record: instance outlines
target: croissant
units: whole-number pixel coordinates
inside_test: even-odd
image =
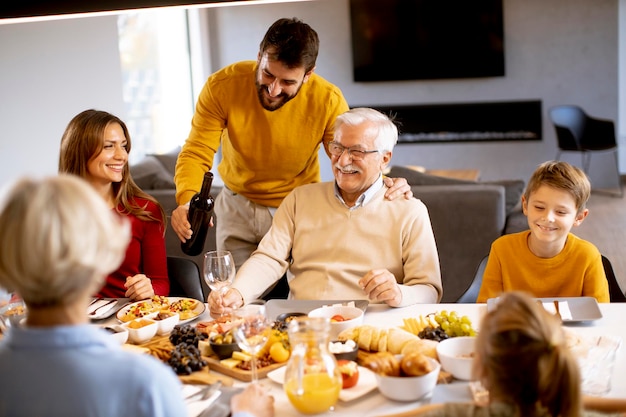
[[[370,355],[362,361],[362,365],[376,373],[389,376],[400,376],[400,364],[397,358],[392,354],[388,352],[378,352]]]
[[[421,353],[417,352],[412,352],[403,356],[400,362],[401,371],[407,376],[421,376],[431,372],[434,368],[431,362],[427,358],[427,356]]]

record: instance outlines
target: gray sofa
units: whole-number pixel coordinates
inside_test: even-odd
[[[492,241],[504,233],[526,229],[524,218],[517,206],[525,183],[519,180],[485,183],[453,180],[427,175],[402,167],[392,167],[388,176],[406,178],[412,188],[414,195],[425,203],[429,211],[439,253],[444,291],[442,302],[455,302],[469,286],[483,257],[488,254]],[[173,178],[175,163],[179,148],[165,154],[148,156],[138,163],[131,166],[131,172],[135,181],[142,189],[156,198],[163,206],[168,217],[176,206]],[[168,227],[166,233],[166,247],[168,256],[189,257],[180,250],[180,242],[172,229],[168,218]],[[205,245],[205,251],[216,248],[214,227],[210,232]],[[202,256],[191,257],[202,269]],[[215,198],[220,191],[220,187],[212,187],[212,194]],[[214,217],[214,222],[220,221]]]

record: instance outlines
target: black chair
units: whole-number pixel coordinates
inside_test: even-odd
[[[610,261],[603,254],[602,261],[605,272],[606,277],[609,285],[610,298],[610,302],[626,302],[626,296],[621,288],[618,283],[613,269]]]
[[[205,301],[200,271],[196,263],[190,259],[172,256],[167,256],[167,265],[170,284],[170,296],[192,298],[201,301]]]
[[[473,280],[469,287],[465,291],[456,301],[458,303],[476,303],[477,298],[482,284],[483,276],[488,258],[487,254],[481,261],[477,269]]]
[[[614,156],[616,174],[619,191],[618,197],[623,197],[622,181],[619,170],[617,144],[614,125],[614,121],[595,118],[587,115],[581,107],[572,105],[553,106],[548,113],[556,131],[558,146],[556,160],[559,160],[562,152],[581,152],[583,170],[588,175],[592,152],[612,152]]]

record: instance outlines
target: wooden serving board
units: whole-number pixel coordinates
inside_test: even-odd
[[[234,378],[241,381],[250,382],[252,379],[252,371],[244,370],[237,368],[230,368],[223,365],[216,356],[211,356],[209,357],[203,357],[208,363],[211,370],[215,371]],[[266,377],[269,372],[286,365],[286,363],[277,363],[257,369],[257,377],[260,379]]]
[[[210,368],[211,358],[203,357],[209,365],[201,370],[193,372],[189,375],[178,375],[179,379],[186,384],[205,384],[210,385],[220,380],[224,386],[232,386],[234,382],[230,377],[222,373],[224,375],[218,375],[209,371],[213,368]],[[137,349],[143,349],[147,353],[165,362],[169,359],[173,346],[169,339],[169,335],[164,336],[156,336],[148,342],[138,345],[129,345]]]
[[[190,380],[194,380],[200,377],[205,380],[212,380],[212,382],[203,382],[209,384],[215,382],[219,379],[227,386],[231,386],[233,381],[228,382],[225,378],[230,377],[243,381],[248,382],[252,380],[252,372],[250,371],[237,368],[230,368],[222,364],[217,356],[201,356],[208,362],[208,367],[200,371],[195,372],[188,376],[181,375],[180,378],[184,383],[203,383],[201,382],[187,382]],[[169,340],[169,336],[156,336],[148,342],[137,346],[147,349],[149,353],[165,362],[169,357],[169,353],[173,350],[173,346]],[[258,378],[265,378],[267,374],[273,370],[285,365],[285,363],[280,363],[256,369]],[[226,377],[209,373],[208,369],[219,373],[226,376]]]

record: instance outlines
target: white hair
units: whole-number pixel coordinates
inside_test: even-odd
[[[82,295],[95,293],[104,283],[105,277],[119,266],[124,258],[130,237],[130,225],[126,220],[113,212],[98,193],[84,180],[72,175],[63,174],[38,180],[27,178],[17,181],[9,191],[0,210],[0,285],[10,291],[17,291],[27,304],[38,305],[55,305],[73,301]]]
[[[374,141],[376,148],[380,151],[385,151],[392,152],[398,138],[398,131],[397,127],[389,117],[375,109],[362,107],[351,109],[337,117],[335,124],[335,132],[339,131],[341,126],[345,124],[352,126],[356,126],[366,122],[373,123],[372,127],[377,129],[375,141]]]

